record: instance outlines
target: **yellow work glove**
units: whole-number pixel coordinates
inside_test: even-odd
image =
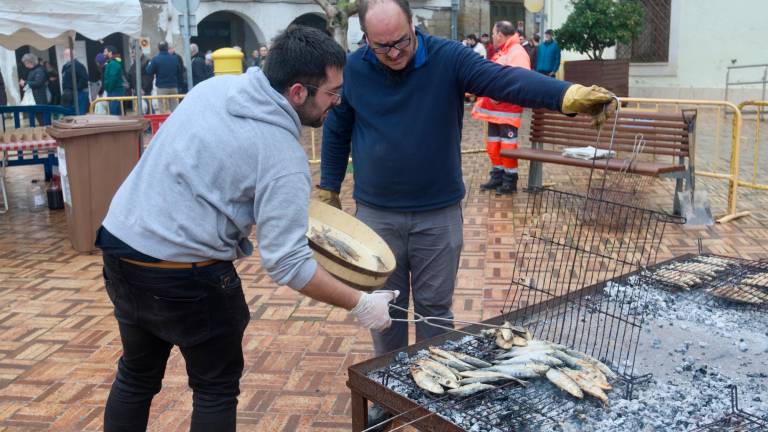
[[[341,210],[341,204],[338,192],[328,190],[317,187],[316,199],[319,201],[337,208]]]
[[[608,118],[615,113],[617,106],[613,93],[601,87],[595,85],[588,87],[578,84],[574,84],[569,87],[564,96],[561,111],[566,114],[579,113],[589,114],[593,117],[592,126],[599,129]]]

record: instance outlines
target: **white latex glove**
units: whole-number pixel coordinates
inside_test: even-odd
[[[382,290],[371,293],[363,293],[359,300],[357,305],[350,311],[359,321],[365,327],[374,330],[382,330],[388,328],[391,324],[391,319],[389,313],[389,303],[397,298],[399,294],[399,290]]]

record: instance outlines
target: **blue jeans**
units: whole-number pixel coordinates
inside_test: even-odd
[[[79,110],[77,114],[82,115],[88,113],[89,104],[90,100],[89,99],[89,93],[87,89],[78,91],[78,98]]]
[[[356,217],[368,225],[385,240],[395,255],[396,268],[382,289],[401,291],[394,304],[407,310],[412,296],[415,312],[423,315],[453,319],[452,300],[463,242],[463,218],[459,203],[442,209],[419,212],[397,212],[370,208],[358,202]],[[408,323],[395,321],[388,329],[381,331],[371,331],[376,356],[408,346]],[[436,336],[447,331],[424,323],[416,323],[416,342]],[[406,318],[406,313],[390,309],[391,318]]]
[[[189,385],[193,391],[192,431],[235,431],[239,382],[244,366],[242,347],[242,338],[250,316],[239,278],[231,261],[192,269],[172,270],[149,268],[131,264],[111,255],[104,254],[104,277],[107,292],[113,304],[124,351],[118,362],[117,373],[107,401],[104,418],[104,431],[146,431],[152,397],[160,391],[168,357],[173,346],[178,345],[185,360]]]
[[[121,101],[109,101],[109,110],[111,115],[122,115],[121,110]],[[108,97],[117,97],[125,95],[125,89],[121,88],[106,92]]]

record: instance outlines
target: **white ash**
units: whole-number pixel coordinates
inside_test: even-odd
[[[632,299],[634,312],[643,314],[646,320],[638,345],[638,353],[634,366],[635,376],[652,372],[653,378],[649,383],[636,386],[632,400],[623,399],[623,392],[612,391],[610,408],[596,409],[587,405],[577,405],[574,415],[561,424],[564,431],[596,431],[636,430],[643,432],[677,430],[683,431],[714,422],[731,412],[729,385],[738,385],[740,408],[768,421],[768,320],[768,312],[707,303],[698,292],[670,292],[643,284],[635,278],[629,286],[612,283],[607,285],[604,291],[608,297]]]

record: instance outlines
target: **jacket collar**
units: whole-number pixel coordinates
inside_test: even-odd
[[[426,63],[428,56],[425,40],[426,38],[422,32],[418,28],[415,30],[418,43],[417,49],[413,59],[412,59],[407,68],[418,69]],[[381,64],[380,63],[374,52],[366,44],[363,59],[375,65]]]
[[[520,43],[520,39],[517,33],[514,34],[508,38],[504,45],[501,47],[500,51],[507,52],[515,45]]]

